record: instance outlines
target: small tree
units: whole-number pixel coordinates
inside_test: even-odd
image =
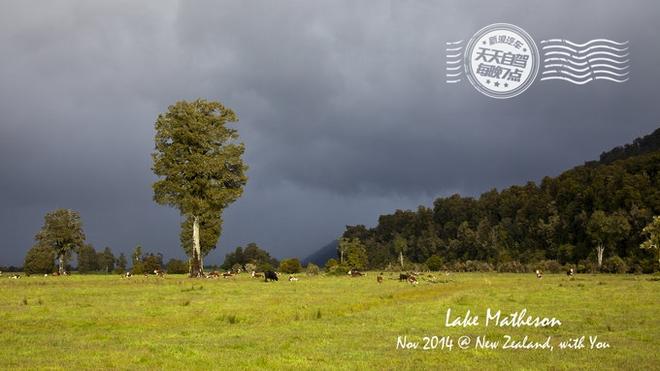
[[[316,265],[312,263],[308,263],[307,267],[306,268],[306,274],[312,276],[318,275],[320,271],[319,267]]]
[[[132,273],[135,274],[141,274],[145,272],[144,267],[144,265],[142,261],[142,249],[141,245],[138,244],[135,248],[132,254]]]
[[[292,259],[285,259],[280,262],[280,268],[279,266],[280,271],[291,274],[294,273],[298,273],[302,271],[302,267],[300,262],[299,259],[295,258],[290,258]]]
[[[78,271],[81,273],[86,273],[96,271],[98,270],[97,254],[94,248],[91,244],[85,244],[78,250]]]
[[[69,209],[60,209],[47,213],[44,218],[44,225],[34,238],[40,246],[48,246],[55,251],[59,264],[59,270],[60,274],[64,274],[66,261],[72,251],[77,251],[83,244],[85,239],[85,235],[82,230],[82,225],[79,213]]]
[[[24,268],[25,273],[31,274],[42,273],[52,273],[55,268],[54,260],[55,261],[56,254],[54,250],[48,246],[41,245],[37,244],[30,249],[25,257]]]
[[[349,267],[353,268],[366,269],[369,264],[369,258],[367,255],[367,249],[359,238],[351,238],[347,245],[345,246],[346,252],[346,263]]]
[[[392,243],[394,251],[399,254],[399,258],[401,267],[402,270],[404,267],[404,253],[407,251],[408,247],[407,240],[400,235],[401,234],[396,234]]]
[[[105,247],[103,251],[97,253],[97,261],[98,269],[106,273],[109,273],[115,270],[115,258],[110,247]]]
[[[141,261],[143,268],[142,267],[143,273],[150,273],[148,274],[154,273],[154,271],[158,269],[162,269],[164,264],[163,261],[163,255],[160,253],[155,254],[153,253],[149,253],[144,255],[142,261]]]
[[[118,257],[116,262],[117,268],[120,273],[123,273],[127,271],[127,260],[125,255],[123,254],[125,253],[120,253],[119,257]]]
[[[598,210],[593,213],[587,225],[587,232],[596,246],[596,248],[599,270],[602,266],[603,256],[606,247],[612,248],[629,233],[631,228],[625,216],[620,214],[614,214],[609,216],[602,211]]]
[[[658,254],[658,262],[660,262],[660,216],[654,216],[652,222],[647,225],[643,230],[642,233],[648,236],[648,239],[639,246],[644,249],[656,250]]]
[[[336,259],[332,258],[331,258],[326,262],[325,267],[327,272],[328,271],[339,264]]]

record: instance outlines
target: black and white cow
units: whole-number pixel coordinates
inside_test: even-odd
[[[268,282],[268,280],[274,281],[278,281],[278,277],[276,273],[273,271],[267,270],[269,271],[265,271],[264,274],[265,282]]]

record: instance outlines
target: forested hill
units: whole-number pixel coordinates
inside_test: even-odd
[[[600,155],[600,163],[605,164],[630,157],[660,150],[660,127],[652,133],[641,138],[637,138],[631,144],[627,144],[623,146],[619,146],[609,151],[605,152]]]
[[[572,265],[584,271],[595,270],[650,272],[659,268],[651,252],[638,248],[642,240],[641,231],[652,219],[652,215],[660,215],[660,151],[658,147],[659,129],[652,134],[603,154],[600,161],[592,162],[569,170],[556,177],[545,177],[538,186],[533,182],[500,190],[493,189],[476,198],[455,195],[435,200],[432,207],[420,206],[416,211],[398,210],[393,214],[380,216],[377,227],[369,229],[362,225],[347,226],[342,241],[358,239],[358,244],[344,242],[346,246],[366,249],[366,261],[358,263],[373,269],[380,269],[397,263],[401,251],[408,263],[425,263],[450,269],[469,269],[527,270],[534,265],[554,267]],[[599,244],[604,247],[603,265],[598,268],[596,248]]]

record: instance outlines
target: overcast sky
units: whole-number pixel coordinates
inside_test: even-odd
[[[223,233],[218,247],[204,262],[221,263],[226,252],[253,241],[280,258],[294,256],[305,257],[341,234],[346,224],[376,224],[378,215],[430,203],[434,198],[455,193],[478,196],[483,191],[555,175],[659,127],[660,3],[656,1],[349,1],[20,1],[0,1],[0,264],[21,264],[47,212],[62,207],[80,211],[88,239],[97,249],[109,246],[116,252],[130,252],[138,242],[146,251],[163,252],[166,258],[184,256],[179,245],[179,212],[153,203],[151,161],[155,118],[176,100],[202,98],[218,100],[235,110],[241,122],[235,124],[246,146],[249,181],[243,197],[225,211]],[[445,42],[470,38],[480,27],[503,21],[522,27],[537,41],[562,37],[580,43],[596,38],[630,41],[631,79],[623,84],[601,81],[579,86],[561,81],[535,81],[527,91],[513,99],[497,100],[481,95],[468,82],[445,84]]]

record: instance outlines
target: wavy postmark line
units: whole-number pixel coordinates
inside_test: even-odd
[[[582,44],[572,42],[566,39],[560,39],[556,38],[554,39],[541,40],[541,44],[558,43],[562,43],[570,45],[574,47],[582,48],[586,46],[590,45],[594,43],[608,44],[612,44],[618,46],[628,45],[628,40],[622,42],[618,42],[613,40],[607,39],[602,38],[589,40],[589,41]]]
[[[550,50],[557,49],[566,50],[574,54],[582,54],[587,53],[593,50],[602,49],[610,50],[616,52],[624,52],[628,51],[628,47],[621,48],[617,48],[607,45],[596,45],[583,49],[578,49],[574,48],[561,44],[552,44],[548,45],[542,46],[542,50]]]
[[[581,67],[583,66],[594,65],[590,62],[608,62],[612,64],[608,64],[614,68],[615,66],[613,64],[623,65],[625,65],[631,61],[628,59],[622,61],[609,58],[591,58],[590,60],[582,62],[577,62],[573,60],[565,58],[560,58],[554,57],[552,58],[548,58],[544,59],[544,63],[553,62],[562,62]]]
[[[551,74],[563,74],[568,75],[576,79],[583,79],[587,77],[603,74],[611,75],[618,77],[624,77],[628,76],[629,72],[622,73],[618,73],[606,70],[592,70],[586,73],[582,74],[575,74],[569,71],[556,69],[557,70],[548,70],[543,72],[542,75]]]
[[[577,43],[564,39],[550,39],[541,41],[542,49],[544,55],[542,76],[540,80],[563,80],[574,84],[581,85],[597,80],[605,80],[620,83],[628,81],[630,57],[628,41],[620,42],[603,38],[590,40],[584,43]]]
[[[445,68],[446,72],[445,75],[446,79],[446,83],[454,84],[460,82],[463,72],[461,63],[463,54],[462,53],[464,40],[459,40],[455,41],[451,41],[444,43],[446,44],[445,53],[446,51]]]
[[[591,59],[595,56],[598,57],[602,56],[606,56],[615,59],[623,59],[629,56],[629,53],[622,54],[618,54],[609,52],[602,51],[592,52],[587,54],[583,56],[573,54],[561,51],[550,51],[544,53],[544,56],[563,56],[569,58],[573,60],[582,61]]]
[[[613,66],[608,64],[599,63],[591,64],[586,67],[582,68],[575,68],[569,64],[563,63],[549,63],[544,65],[544,69],[554,68],[565,69],[571,70],[571,71],[580,73],[583,72],[600,68],[606,68],[615,70],[619,71],[623,71],[629,68],[627,65],[622,67]]]
[[[570,82],[577,85],[583,85],[592,81],[599,80],[607,80],[618,83],[628,82],[629,78],[623,79],[619,79],[611,78],[607,76],[599,76],[591,77],[587,79],[579,81],[567,77],[559,76],[548,76],[541,78],[541,81],[552,80],[561,80],[565,81]]]

